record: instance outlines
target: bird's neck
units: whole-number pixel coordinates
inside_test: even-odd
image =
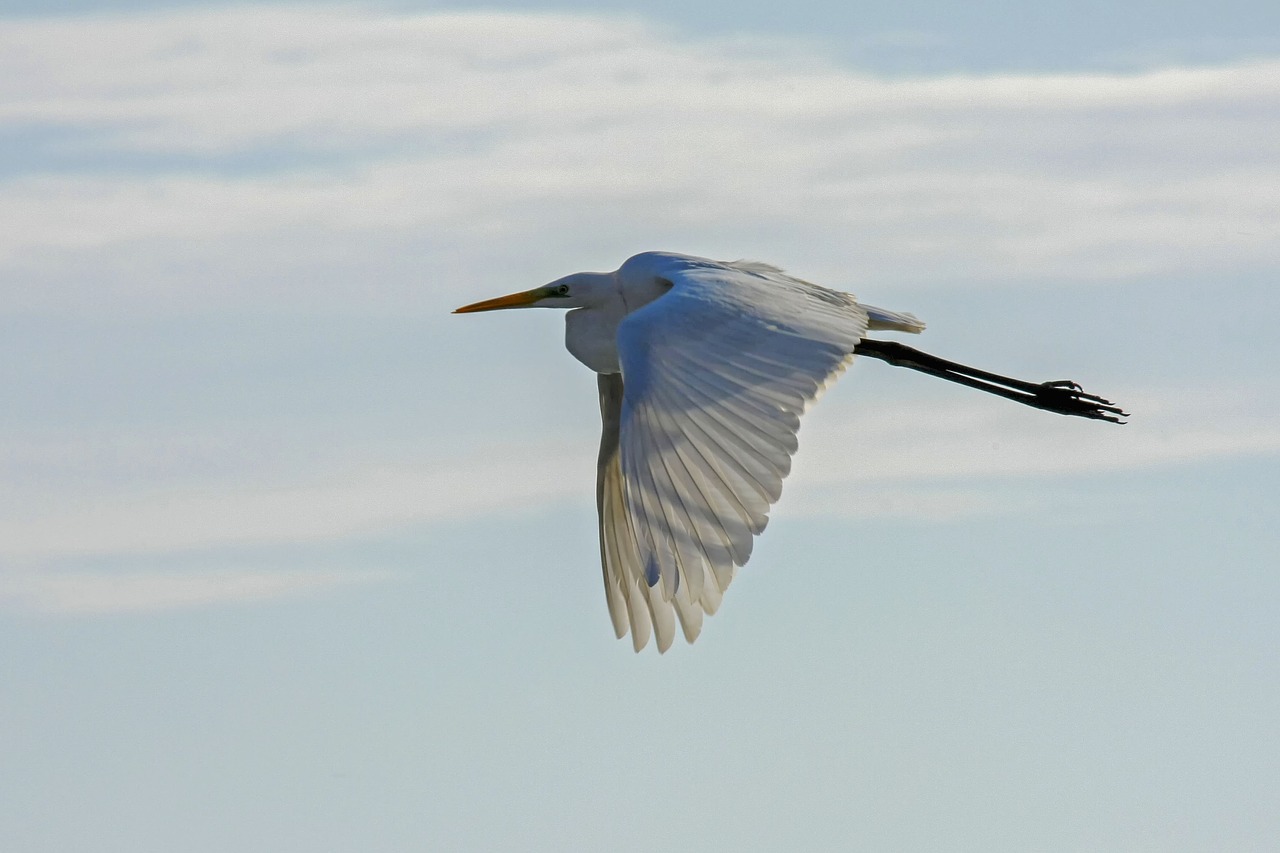
[[[569,311],[566,317],[565,346],[574,357],[593,371],[606,374],[621,372],[617,345],[617,330],[619,324],[627,312],[620,298],[607,306],[579,308]]]

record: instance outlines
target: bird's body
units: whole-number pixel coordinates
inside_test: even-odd
[[[613,273],[576,273],[533,290],[466,306],[459,313],[528,306],[568,308],[565,347],[598,375],[603,430],[597,480],[601,559],[610,614],[618,638],[630,631],[637,652],[655,635],[660,652],[671,644],[677,621],[690,643],[698,636],[704,614],[714,613],[737,567],[744,564],[789,471],[801,414],[860,352],[971,385],[1005,378],[973,371],[986,379],[971,379],[967,369],[897,345],[865,340],[867,330],[921,332],[925,326],[913,316],[862,305],[851,295],[790,277],[774,266],[751,262],[722,262],[666,252],[647,252],[632,257]],[[1006,379],[1006,388],[984,388],[1046,409],[1109,419],[1090,398],[1068,383],[1029,384]]]

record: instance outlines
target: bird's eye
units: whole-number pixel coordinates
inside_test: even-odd
[[[559,285],[555,290],[555,294],[559,296],[567,296],[570,289],[568,285]]]

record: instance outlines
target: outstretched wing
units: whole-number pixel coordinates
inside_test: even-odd
[[[672,643],[676,618],[691,642],[700,630],[703,613],[714,613],[737,567],[746,563],[790,468],[802,412],[847,365],[868,324],[867,313],[848,295],[792,279],[772,267],[673,258],[663,274],[673,285],[665,295],[627,316],[618,327],[618,344],[622,376],[600,378],[603,429],[598,486],[602,561],[611,615],[619,638],[630,626],[637,651],[655,634],[661,651]]]

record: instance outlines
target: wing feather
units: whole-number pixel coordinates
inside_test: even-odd
[[[721,415],[715,412],[691,410],[684,432],[690,446],[717,474],[735,505],[741,509],[751,534],[758,534],[766,523],[771,491],[760,481],[769,479],[767,469],[761,468],[753,447],[744,441],[740,432],[735,432],[732,425],[726,424]],[[711,449],[711,448],[734,449],[735,453],[715,453]]]
[[[680,385],[673,387],[671,396],[678,396],[684,403],[683,410],[690,413],[703,411],[703,401],[709,398],[719,396],[721,403],[716,409],[707,410],[709,417],[736,437],[737,442],[745,448],[752,459],[763,457],[767,461],[779,466],[789,464],[790,455],[797,447],[796,434],[799,424],[798,416],[793,415],[791,409],[775,407],[771,410],[762,409],[758,400],[743,399],[751,390],[750,382],[738,382],[731,385],[724,380],[710,381],[698,376],[691,376]]]
[[[633,638],[639,643],[641,633],[632,614],[630,579],[634,577],[638,561],[634,547],[634,537],[625,529],[630,523],[625,502],[625,492],[618,456],[619,429],[623,394],[622,376],[616,374],[598,374],[598,386],[602,425],[602,435],[597,468],[597,503],[601,557],[608,608],[617,638],[625,637],[629,624],[633,629]]]
[[[671,644],[676,620],[690,643],[701,629],[703,614],[715,613],[736,569],[750,558],[754,537],[764,529],[796,450],[801,413],[845,367],[868,325],[867,313],[849,296],[794,279],[767,265],[714,263],[680,256],[662,256],[662,277],[672,283],[669,292],[628,315],[618,327],[618,350],[622,374],[600,376],[603,429],[597,491],[606,594],[615,631],[621,636],[630,627],[637,651],[654,635],[661,652]]]

